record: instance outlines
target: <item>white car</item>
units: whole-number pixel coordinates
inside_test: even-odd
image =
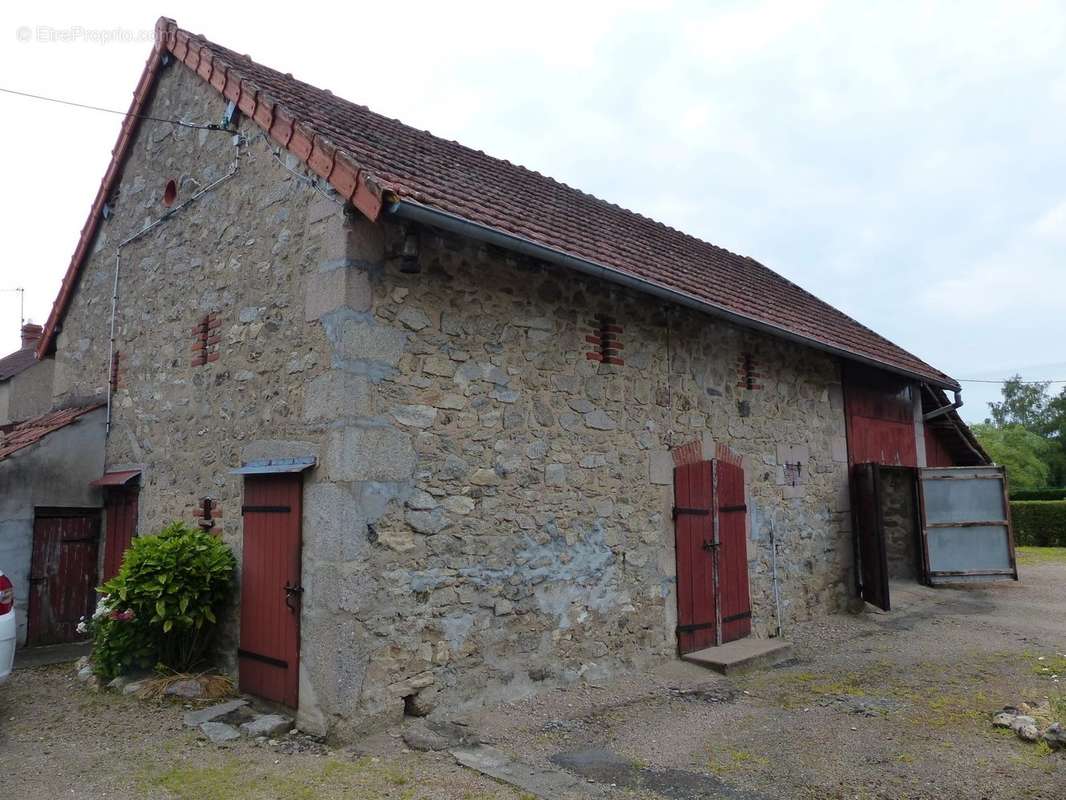
[[[11,673],[14,656],[16,640],[16,624],[14,604],[14,588],[12,582],[4,573],[0,571],[0,683],[4,682]]]

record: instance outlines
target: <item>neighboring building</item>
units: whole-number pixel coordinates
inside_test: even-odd
[[[37,354],[55,359],[54,402],[102,401],[108,434],[98,482],[105,485],[107,544],[111,564],[134,529],[153,531],[177,516],[196,520],[222,534],[241,560],[241,592],[221,645],[247,690],[298,708],[301,729],[350,733],[396,716],[505,698],[777,627],[849,606],[856,594],[848,462],[926,467],[928,451],[957,465],[987,463],[943,394],[958,383],[754,261],[710,245],[529,171],[386,119],[179,29],[165,18]],[[775,618],[769,531],[777,537],[782,620]]]
[[[0,567],[15,586],[19,644],[49,644],[72,640],[78,621],[95,607],[100,540],[100,490],[90,484],[102,475],[104,440],[104,411],[99,402],[56,411],[6,427],[0,434]]]
[[[52,404],[53,359],[37,360],[35,350],[42,334],[42,326],[26,322],[21,329],[21,349],[0,359],[0,426],[28,419],[48,411]]]

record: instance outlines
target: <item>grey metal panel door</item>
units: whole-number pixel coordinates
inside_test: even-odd
[[[931,583],[1011,579],[1018,580],[1010,518],[1005,470],[1001,467],[972,467],[928,468],[919,470],[923,546],[927,579]]]

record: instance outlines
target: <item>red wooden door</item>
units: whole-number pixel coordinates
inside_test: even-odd
[[[134,489],[114,489],[108,489],[105,502],[106,520],[106,536],[104,550],[102,581],[107,581],[117,573],[121,565],[124,554],[130,545],[136,531],[138,512],[138,491]]]
[[[27,646],[75,641],[80,637],[75,628],[83,616],[90,616],[95,608],[98,573],[97,562],[99,547],[99,517],[96,511],[75,510],[38,513],[34,522],[27,629]]]
[[[712,509],[712,462],[703,461],[675,467],[675,551],[677,571],[678,626],[677,631],[679,653],[683,654],[717,644],[717,616],[713,553],[715,544]]]
[[[302,486],[300,474],[246,476],[243,515],[243,555],[241,575],[241,614],[239,658],[239,684],[241,690],[294,708],[298,705],[300,580]]]
[[[715,475],[715,507],[718,529],[718,575],[721,634],[720,642],[724,643],[745,637],[751,633],[751,612],[748,579],[748,567],[746,549],[746,512],[743,469],[738,465],[717,459],[714,463]]]
[[[866,601],[886,611],[890,610],[890,594],[881,492],[880,465],[871,462],[854,465],[852,469],[852,501],[855,553],[858,563],[859,595]]]

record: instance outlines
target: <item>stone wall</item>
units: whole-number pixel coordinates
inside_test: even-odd
[[[304,548],[309,584],[303,621],[302,725],[348,727],[410,711],[424,713],[437,705],[455,708],[532,692],[545,685],[604,675],[675,651],[676,612],[672,509],[673,460],[682,451],[709,458],[721,444],[743,457],[750,513],[749,566],[755,630],[762,635],[774,628],[768,533],[772,522],[778,538],[783,621],[786,625],[846,604],[851,565],[843,414],[837,364],[821,353],[743,330],[618,289],[425,229],[406,230],[419,241],[419,274],[401,271],[404,229],[386,223],[383,262],[366,264],[373,299],[356,309],[337,300],[331,309],[316,305],[333,347],[333,370],[319,377],[323,394],[315,421],[328,436],[324,464],[311,478],[306,497],[308,529],[355,532]],[[595,341],[611,319],[613,358]],[[309,690],[322,716],[310,718]]]
[[[203,495],[221,503],[220,531],[240,556],[240,479],[228,473],[244,459],[316,454],[320,464],[305,480],[299,725],[308,731],[350,733],[402,714],[461,708],[581,678],[595,678],[674,652],[675,596],[671,468],[680,454],[707,458],[724,445],[744,459],[749,511],[749,572],[756,634],[774,629],[768,531],[777,531],[784,625],[843,606],[851,584],[844,426],[838,366],[830,357],[469,242],[350,216],[277,162],[255,127],[241,123],[246,137],[236,174],[121,251],[117,349],[120,354],[107,468],[143,468],[141,531],[191,513]],[[116,245],[161,215],[163,186],[175,179],[179,203],[229,172],[235,160],[231,136],[146,121],[141,128],[110,220],[104,224],[59,337],[55,385],[57,400],[104,393],[108,378],[107,337]],[[164,72],[149,114],[207,122],[221,118],[224,103],[180,65]],[[403,237],[417,240],[419,273],[402,272]],[[235,650],[233,613],[224,652]]]
[[[178,190],[171,217],[120,250],[116,348],[118,352],[112,426],[105,453],[109,469],[142,468],[139,531],[150,532],[178,517],[191,521],[202,497],[211,497],[221,511],[215,527],[240,556],[242,479],[228,472],[246,459],[318,454],[324,435],[308,429],[303,420],[305,384],[329,366],[325,335],[320,325],[305,323],[304,298],[309,277],[342,246],[344,212],[278,161],[254,124],[244,119],[239,126],[247,141],[241,145],[236,174],[182,208],[178,206],[233,170],[237,149],[230,134],[145,121],[141,124],[109,219],[103,222],[57,341],[55,401],[104,395],[109,380],[108,337],[117,245],[161,217],[168,209],[161,203],[167,181],[174,180]],[[220,121],[226,103],[183,65],[164,70],[148,114],[203,123]],[[232,614],[224,653],[235,658],[236,614]],[[199,326],[209,319],[207,351]]]
[[[915,481],[913,469],[881,467],[881,496],[888,574],[890,579],[916,580],[918,575],[917,550]]]
[[[31,366],[0,384],[0,424],[29,419],[47,413],[51,407],[54,360],[46,359]]]

